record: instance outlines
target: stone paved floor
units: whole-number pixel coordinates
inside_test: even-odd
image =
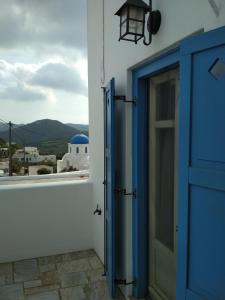
[[[105,277],[102,276],[103,272],[103,267],[94,250],[89,250],[85,251],[77,252],[26,260],[10,263],[0,264],[0,300],[110,300],[106,283]]]

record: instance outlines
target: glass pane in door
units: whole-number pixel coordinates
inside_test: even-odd
[[[156,215],[156,239],[158,240],[168,248],[173,251],[174,245],[174,128],[158,129],[157,128],[156,133],[157,152],[156,155],[156,199],[155,205]]]
[[[169,79],[164,82],[157,84],[156,89],[156,120],[174,120],[175,118],[175,80],[173,79]]]

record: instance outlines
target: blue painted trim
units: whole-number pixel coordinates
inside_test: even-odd
[[[116,211],[115,190],[116,186],[115,188],[116,162],[116,158],[115,131],[115,99],[114,101],[115,93],[115,78],[112,78],[110,82],[110,90],[111,112],[111,152],[110,150],[111,156],[111,206],[110,208],[111,212],[111,216],[108,218],[111,219],[111,237],[112,235],[111,248],[112,246],[111,253],[112,257],[110,258],[111,260],[112,268],[110,276],[110,279],[112,288],[112,292],[111,294],[112,298],[116,298],[116,288],[115,284],[116,272]]]
[[[133,276],[136,282],[136,283],[133,289],[133,295],[139,298],[143,298],[147,295],[149,278],[148,277],[148,221],[148,157],[148,89],[149,77],[159,72],[177,65],[180,57],[179,48],[166,53],[147,64],[134,70],[133,73],[133,96],[136,97],[136,106],[133,106],[132,139],[133,139],[132,148],[132,168],[133,190],[136,190],[136,199],[133,199],[132,215],[133,219],[132,237],[133,253]],[[146,144],[142,141],[147,141]]]
[[[190,140],[190,115],[191,105],[190,101],[191,97],[191,56],[189,55],[181,58],[180,67],[180,88],[179,119],[178,149],[179,156],[178,159],[178,178],[179,182],[178,187],[178,228],[177,243],[178,247],[177,252],[177,275],[178,273],[176,284],[177,289],[176,291],[177,299],[186,299],[185,293],[186,289],[187,278],[187,274],[188,242],[188,208],[189,186],[188,182],[189,174],[189,168],[190,146],[189,142]]]
[[[224,34],[225,30],[225,26],[218,28],[193,37],[187,38],[186,39],[182,41],[181,54],[181,55],[185,55],[191,53],[197,52],[202,50],[206,50],[213,47],[221,46],[225,44]]]
[[[201,296],[197,295],[197,294],[192,292],[191,290],[187,290],[186,293],[186,298],[184,299],[189,300],[201,300],[202,299]]]
[[[198,168],[194,168],[193,167],[189,168],[189,183],[193,185],[198,185],[200,186],[218,190],[223,191],[225,191],[225,172],[223,171],[207,170]]]
[[[105,136],[107,149],[105,149],[106,157],[106,203],[105,220],[107,220],[106,237],[106,248],[107,246],[106,255],[106,277],[108,284],[110,292],[111,297],[114,298],[116,297],[116,287],[115,283],[116,273],[116,223],[116,212],[115,189],[115,166],[116,162],[115,133],[115,99],[114,101],[115,93],[115,80],[113,77],[108,84],[105,90],[106,96],[106,136]]]
[[[138,79],[151,76],[163,69],[170,67],[174,64],[178,64],[176,63],[179,62],[180,56],[179,48],[177,48],[172,50],[171,50],[164,54],[158,57],[144,65],[133,70],[133,76]]]
[[[148,126],[148,122],[147,115],[148,117],[147,101],[144,100],[147,98],[147,87],[146,80],[136,81],[136,85],[140,88],[138,93],[139,101],[138,105],[135,107],[133,112],[134,122],[136,125],[133,133],[137,142],[133,142],[133,153],[138,154],[138,160],[135,161],[133,165],[133,189],[136,190],[136,198],[133,199],[133,253],[134,254],[133,261],[133,276],[136,282],[134,289],[134,293],[135,297],[144,297],[146,294],[146,288],[148,281],[148,247],[147,236],[145,236],[145,232],[148,227],[148,202],[146,201],[148,190],[147,191],[148,181],[148,170],[146,167],[148,156],[148,148],[145,143],[140,143],[138,139],[146,140]]]

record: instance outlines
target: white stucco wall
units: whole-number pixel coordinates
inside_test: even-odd
[[[13,261],[23,259],[63,253],[71,251],[78,251],[93,248],[93,231],[92,220],[93,216],[92,205],[92,184],[86,181],[72,181],[69,183],[64,183],[25,184],[2,186],[1,184],[0,191],[0,262]]]
[[[219,13],[218,17],[207,0],[191,0],[187,1],[183,0],[153,0],[153,9],[160,9],[162,16],[162,22],[161,27],[157,35],[153,36],[153,40],[151,46],[144,46],[141,40],[137,45],[124,41],[118,42],[119,34],[119,18],[113,15],[126,0],[88,0],[88,60],[89,82],[90,140],[90,150],[91,156],[90,165],[91,177],[94,183],[93,187],[94,207],[98,202],[103,208],[103,187],[102,183],[104,175],[103,144],[104,146],[103,121],[103,95],[101,87],[106,85],[111,78],[115,76],[116,84],[116,93],[131,98],[131,75],[130,71],[135,65],[140,64],[177,43],[184,38],[190,35],[225,25],[225,0],[215,0]],[[125,134],[121,140],[120,148],[123,147],[123,164],[121,165],[124,181],[123,183],[127,190],[131,190],[132,167],[131,162],[131,150],[132,146],[131,135],[131,105],[126,105],[124,114]],[[124,258],[124,266],[126,278],[130,279],[132,266],[131,259],[131,230],[132,226],[131,221],[131,201],[126,200],[124,204],[123,219],[123,223],[125,227],[124,242],[121,246],[121,252],[126,254]],[[103,222],[103,216],[95,220],[94,225],[94,244],[99,256],[103,259],[103,244],[104,239]]]
[[[53,173],[53,168],[52,166],[44,165],[36,165],[34,166],[29,166],[28,168],[28,172],[29,176],[38,175],[38,170],[42,169],[43,168],[48,170],[50,175],[51,174]]]
[[[103,147],[104,143],[103,120],[103,92],[101,86],[102,51],[102,1],[91,1],[87,1],[87,18],[88,22],[87,26],[88,36],[88,69],[89,91],[89,143],[91,156],[90,159],[90,177],[93,182],[93,210],[98,204],[102,209],[104,206],[104,189],[102,183],[104,179],[104,151]],[[100,258],[104,261],[104,214],[95,218],[93,225],[95,231],[94,238],[94,246]]]

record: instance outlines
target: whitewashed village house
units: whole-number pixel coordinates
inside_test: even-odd
[[[8,148],[2,147],[0,147],[0,158],[7,158],[8,156]]]
[[[88,170],[89,168],[89,139],[86,135],[82,134],[75,134],[70,140],[68,144],[68,153],[67,153],[63,156],[62,160],[57,160],[57,173],[59,173],[64,172],[72,170],[71,169],[76,171],[83,170]]]
[[[225,83],[225,5],[224,0],[191,0],[187,1],[173,0],[157,0],[146,2],[139,0],[87,0],[89,92],[90,179],[86,180],[6,185],[0,181],[0,235],[1,241],[0,262],[8,262],[93,248],[104,265],[104,269],[111,298],[167,300],[225,300],[225,236],[225,117],[224,87]],[[91,282],[98,300],[111,299],[107,296],[98,297],[99,282]],[[150,32],[142,26],[149,16]],[[78,286],[81,294],[86,290],[83,286]],[[151,13],[157,9],[161,15],[161,23],[159,13]],[[60,300],[56,292],[53,299]],[[15,285],[21,288],[20,282]]]
[[[37,163],[44,162],[44,161],[47,162],[56,163],[56,155],[40,155],[37,147],[30,147],[27,146],[22,149],[18,149],[13,156],[13,159],[16,159],[21,162]]]
[[[38,175],[40,170],[44,170],[42,169],[46,170],[44,171],[50,174],[53,174],[54,170],[52,166],[44,165],[43,165],[39,164],[41,165],[37,165],[29,166],[28,168],[28,172],[29,176]]]
[[[8,176],[9,174],[9,161],[7,160],[3,161],[0,161],[0,165],[1,177]]]

